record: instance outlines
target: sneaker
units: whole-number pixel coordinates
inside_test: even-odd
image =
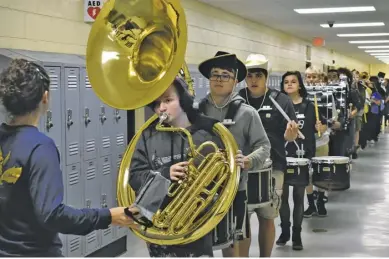
[[[317,214],[317,210],[315,205],[308,205],[310,206],[306,209],[308,210],[305,210],[303,215],[305,219],[306,218],[310,218],[315,215]]]
[[[322,217],[326,217],[327,215],[327,211],[325,207],[325,203],[322,201],[318,201],[317,204],[317,216]]]
[[[303,247],[301,237],[301,228],[293,227],[292,240],[292,249],[298,251],[303,250]]]

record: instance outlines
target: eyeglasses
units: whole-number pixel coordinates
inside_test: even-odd
[[[233,78],[232,76],[225,74],[220,75],[218,74],[211,74],[210,77],[210,81],[219,81],[219,80],[223,82],[227,82],[232,78]]]

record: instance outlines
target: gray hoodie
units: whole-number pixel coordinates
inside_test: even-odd
[[[262,168],[266,159],[270,157],[270,151],[271,147],[270,143],[259,116],[256,110],[247,104],[243,103],[237,112],[234,119],[235,123],[228,128],[235,138],[240,150],[242,150],[243,154],[251,159],[252,163],[252,168],[249,170],[258,170]],[[205,110],[203,111],[206,115],[222,122],[227,114],[228,108],[231,102],[239,99],[244,100],[238,93],[233,93],[228,104],[222,108],[217,108],[208,93],[207,97],[203,100],[205,103]],[[242,171],[240,181],[239,190],[246,190],[248,177],[247,171]]]
[[[153,176],[153,172],[159,172],[161,175],[170,180],[170,169],[171,165],[184,161],[187,161],[187,156],[189,145],[186,137],[183,133],[177,132],[167,132],[157,131],[154,124],[144,131],[138,142],[131,161],[131,171],[129,183],[137,194],[147,181],[149,177]],[[193,142],[197,147],[204,142],[209,140],[214,141],[217,145],[219,140],[206,131],[195,126],[191,126],[188,130],[192,134]],[[210,150],[204,149],[201,153],[205,155],[210,152]]]

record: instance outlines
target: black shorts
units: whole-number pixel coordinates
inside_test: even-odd
[[[249,221],[247,205],[247,192],[245,191],[238,191],[234,200],[233,205],[233,212],[234,216],[236,219],[236,239],[238,240],[242,240],[249,237]]]

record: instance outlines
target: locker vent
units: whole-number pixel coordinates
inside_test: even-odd
[[[81,242],[80,241],[80,237],[77,237],[73,239],[70,242],[70,252],[74,252],[78,250],[80,250],[80,246]]]
[[[70,143],[69,146],[69,154],[70,156],[74,156],[79,154],[79,147],[78,143]]]
[[[86,74],[85,81],[85,87],[87,88],[91,88],[91,84],[90,83],[89,78]]]
[[[55,75],[56,71],[55,69],[50,69],[49,72],[50,84],[50,88],[53,89],[58,89],[59,83],[59,79],[57,74],[56,73]]]
[[[69,176],[69,185],[75,185],[79,183],[79,173],[78,171],[74,171],[70,173]]]
[[[87,170],[86,174],[86,178],[87,180],[91,180],[95,178],[96,176],[96,172],[95,167],[89,167]]]
[[[97,239],[97,235],[96,231],[93,232],[87,235],[86,240],[87,238],[87,243],[89,244],[95,242]]]
[[[109,175],[110,173],[110,165],[111,167],[110,163],[104,163],[103,166],[103,175]]]
[[[124,144],[124,134],[118,134],[116,140],[117,138],[117,146],[123,146]]]
[[[103,231],[103,235],[106,236],[111,235],[112,231],[112,226],[109,226],[109,228],[104,230]]]
[[[76,75],[68,75],[68,88],[77,88],[78,86],[78,79]]]
[[[103,147],[104,149],[109,148],[110,148],[110,138],[109,136],[107,137],[103,137],[102,142]]]
[[[95,150],[95,140],[93,139],[91,140],[87,140],[86,143],[86,152],[94,152]]]

